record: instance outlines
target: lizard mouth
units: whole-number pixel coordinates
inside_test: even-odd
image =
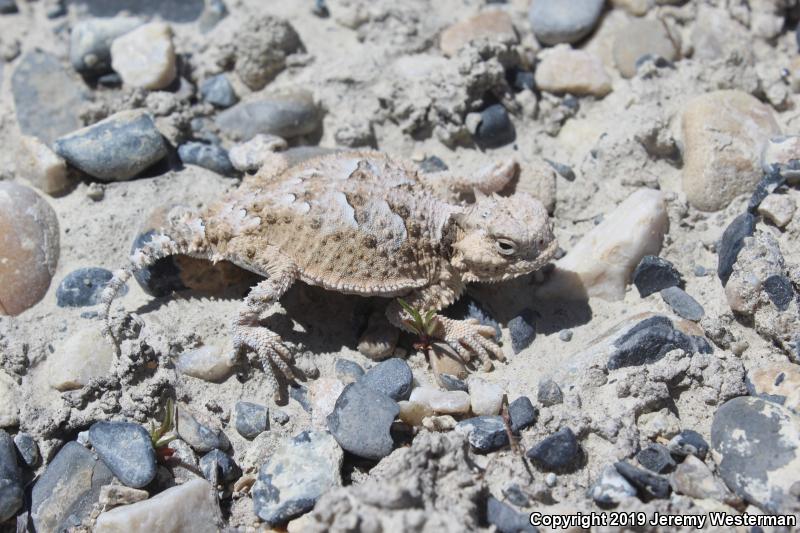
[[[483,283],[495,283],[510,280],[538,270],[548,263],[555,254],[558,248],[558,243],[554,238],[550,243],[533,258],[529,260],[521,261],[513,265],[508,269],[503,272],[496,275],[484,275],[476,279],[468,281],[475,281]]]

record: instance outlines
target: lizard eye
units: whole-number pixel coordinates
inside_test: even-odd
[[[499,253],[503,255],[513,255],[516,251],[516,245],[511,241],[507,239],[500,238],[496,240],[496,246]]]

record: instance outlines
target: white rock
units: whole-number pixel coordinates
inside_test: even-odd
[[[434,412],[441,414],[464,414],[469,412],[470,406],[470,397],[465,391],[444,391],[429,387],[423,386],[413,389],[409,401],[426,405],[431,408]]]
[[[35,137],[22,135],[19,148],[16,152],[17,157],[16,162],[18,172],[21,177],[29,181],[32,185],[48,194],[56,193],[65,189],[70,183],[67,173],[66,162],[56,154],[44,143]]]
[[[222,381],[230,375],[233,364],[229,356],[218,347],[213,345],[207,345],[184,352],[179,356],[176,367],[182,374],[212,382]]]
[[[312,423],[316,428],[327,429],[327,416],[332,413],[336,402],[345,386],[341,381],[335,378],[321,378],[312,382],[309,386],[309,392],[312,409]]]
[[[763,200],[757,209],[758,213],[770,220],[778,227],[783,228],[792,220],[796,210],[796,202],[788,195],[770,194]]]
[[[400,401],[398,404],[400,410],[398,415],[401,421],[411,426],[420,426],[425,418],[433,415],[434,413],[433,409],[428,405],[414,401]]]
[[[115,358],[114,349],[109,340],[104,338],[100,330],[96,328],[88,328],[80,330],[64,341],[47,359],[47,366],[50,386],[59,391],[66,391],[80,388],[87,384],[91,379],[107,375]]]
[[[680,433],[681,429],[680,420],[666,408],[664,408],[659,411],[641,414],[637,421],[642,437],[649,440],[654,440],[659,437],[669,439]]]
[[[540,298],[578,300],[590,297],[598,297],[610,301],[623,299],[627,284],[633,271],[643,256],[650,254],[657,255],[661,248],[663,237],[670,226],[663,193],[649,189],[640,189],[626,199],[598,225],[584,235],[568,254],[557,262],[552,276],[537,293]]]
[[[94,533],[142,533],[190,531],[194,533],[215,533],[219,531],[220,515],[219,508],[211,485],[203,479],[196,478],[183,484],[168,489],[145,501],[119,507],[103,513],[98,516],[94,529]]]
[[[259,169],[274,153],[284,149],[288,146],[285,140],[275,135],[267,134],[259,134],[248,141],[234,145],[228,152],[229,159],[234,168],[242,172],[253,172]]]
[[[171,29],[168,24],[155,22],[141,26],[126,34],[114,40],[111,46],[112,67],[121,77],[125,84],[152,90],[164,89],[176,78],[176,61]]]
[[[504,391],[499,385],[488,382],[482,379],[473,377],[468,380],[468,387],[472,412],[476,415],[497,415],[501,410]]]
[[[16,426],[19,422],[19,417],[17,384],[9,375],[4,372],[0,371],[0,427]]]

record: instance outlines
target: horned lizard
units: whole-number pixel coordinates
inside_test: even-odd
[[[130,257],[130,266],[116,272],[102,295],[106,334],[112,336],[108,317],[112,300],[134,272],[170,255],[183,254],[215,261],[227,260],[266,278],[251,289],[232,324],[232,344],[237,356],[241,349],[260,362],[276,397],[279,390],[275,369],[286,379],[293,379],[292,353],[280,336],[259,324],[260,317],[297,280],[343,293],[394,298],[385,311],[392,325],[408,330],[411,318],[396,298],[402,298],[414,309],[439,311],[457,300],[469,282],[496,282],[529,273],[543,266],[555,253],[556,243],[546,210],[540,202],[522,192],[506,198],[495,194],[515,178],[519,168],[514,160],[490,165],[468,178],[446,172],[419,174],[412,166],[377,152],[341,152],[312,159],[292,167],[277,153],[254,175],[245,177],[239,188],[204,210],[173,209],[166,225]],[[474,320],[457,320],[438,315],[434,336],[451,344],[466,363],[476,356],[488,367],[491,355],[503,361],[503,351],[494,341],[494,328],[481,325]],[[470,205],[457,202],[458,196],[475,192],[476,201]]]

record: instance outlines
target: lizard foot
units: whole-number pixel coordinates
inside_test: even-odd
[[[294,383],[295,373],[290,366],[293,362],[293,355],[279,335],[262,326],[247,324],[237,323],[233,325],[232,337],[234,355],[238,355],[242,351],[247,351],[260,361],[273,396],[276,403],[280,398],[279,385],[275,370],[286,380]]]
[[[490,358],[492,356],[500,361],[505,361],[505,356],[501,348],[494,340],[496,333],[494,327],[481,325],[477,319],[457,320],[438,316],[439,326],[439,331],[436,332],[438,337],[450,344],[458,353],[466,364],[476,355],[483,364],[483,370],[489,370],[493,367]]]

